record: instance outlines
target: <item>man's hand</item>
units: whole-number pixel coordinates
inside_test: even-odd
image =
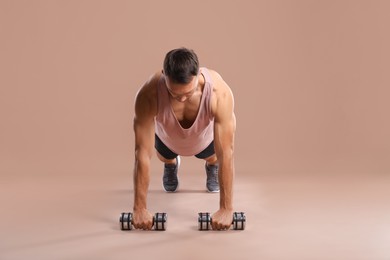
[[[212,223],[211,223],[213,230],[227,230],[231,227],[233,220],[233,210],[221,209],[220,208],[217,212],[212,215]]]
[[[152,214],[147,211],[149,210],[143,209],[141,210],[134,210],[133,215],[133,224],[134,228],[139,229],[147,230],[151,230],[153,225],[153,218]]]

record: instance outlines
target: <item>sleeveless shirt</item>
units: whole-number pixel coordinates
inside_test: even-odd
[[[171,106],[169,93],[164,79],[164,75],[161,75],[158,84],[157,96],[158,104],[158,111],[155,120],[155,132],[156,134],[168,148],[179,155],[188,156],[196,155],[202,151],[213,141],[214,135],[214,117],[211,110],[211,96],[213,83],[211,77],[207,68],[200,68],[200,73],[204,76],[205,82],[200,102],[200,106],[195,120],[189,128],[183,128],[177,119]]]

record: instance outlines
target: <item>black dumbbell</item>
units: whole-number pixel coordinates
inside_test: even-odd
[[[165,213],[155,213],[154,217],[153,218],[153,229],[156,230],[160,231],[164,231],[166,230],[167,222],[167,214]],[[121,213],[119,221],[121,230],[132,230],[133,228],[132,222],[133,218],[133,214],[131,213]]]
[[[233,215],[233,220],[232,224],[234,230],[244,230],[245,228],[246,221],[246,217],[244,212],[234,212]],[[212,219],[211,218],[210,213],[198,213],[198,229],[201,230],[208,230],[212,229],[211,223]]]

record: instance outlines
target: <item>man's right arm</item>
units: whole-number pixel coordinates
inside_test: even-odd
[[[147,195],[150,179],[150,161],[152,156],[154,143],[154,117],[156,113],[156,102],[149,82],[144,85],[137,94],[135,102],[135,113],[133,125],[135,136],[135,150],[134,177],[134,193],[133,216],[133,224],[135,228],[144,229],[151,229],[153,224],[153,218],[147,209]]]

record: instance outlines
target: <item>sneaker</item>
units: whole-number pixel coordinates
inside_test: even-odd
[[[177,156],[176,159],[176,164],[164,164],[163,184],[163,187],[166,192],[175,192],[177,189],[179,184],[177,175],[179,166],[180,164],[180,156]]]
[[[206,162],[205,167],[207,176],[207,180],[206,185],[208,192],[218,192],[220,191],[218,177],[218,164],[214,165],[208,165]]]

